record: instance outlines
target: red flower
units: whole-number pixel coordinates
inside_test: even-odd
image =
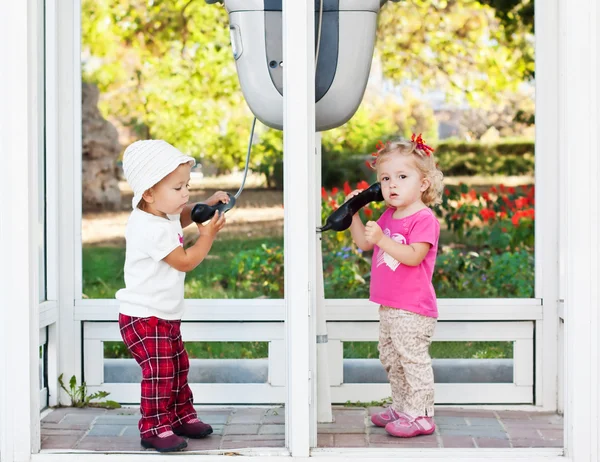
[[[476,200],[477,198],[477,194],[475,190],[473,189],[472,188],[469,192],[469,194],[472,200]]]
[[[339,190],[337,187],[333,187],[331,191],[331,195],[334,196],[338,194]]]
[[[519,224],[520,215],[518,213],[514,215],[513,215],[512,219],[512,223],[514,226],[518,226]]]
[[[365,181],[363,180],[357,183],[357,189],[367,189],[369,188],[369,184]]]
[[[489,201],[490,199],[490,197],[488,193],[483,191],[482,196],[485,199],[483,200]]]
[[[514,187],[510,187],[509,189],[508,187],[508,192],[511,194],[515,194],[516,191]]]
[[[500,189],[501,192],[505,192],[505,188],[504,184],[501,184],[499,185]]]
[[[495,218],[495,214],[496,215],[494,211],[489,209],[482,209],[480,212],[480,214],[484,222],[486,222],[491,219]]]
[[[349,181],[346,181],[343,186],[343,190],[345,195],[347,196],[352,190],[348,182]]]
[[[515,204],[517,209],[521,209],[525,208],[526,205],[527,207],[528,199],[526,198],[518,198],[515,200]]]
[[[497,193],[497,189],[494,185],[492,188],[491,186],[491,192],[493,193]]]
[[[446,196],[450,196],[450,191],[449,189],[445,189],[444,192],[444,193]]]
[[[326,191],[324,187],[321,188],[321,193],[322,199],[327,199],[328,196]]]
[[[373,214],[373,211],[371,209],[367,208],[365,209],[364,210],[365,214],[367,218],[371,218]]]

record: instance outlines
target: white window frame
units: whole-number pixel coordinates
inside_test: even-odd
[[[598,372],[598,257],[599,180],[598,89],[599,10],[595,0],[547,0],[536,4],[538,155],[549,155],[548,162],[537,164],[538,197],[544,202],[537,218],[550,228],[536,235],[536,252],[555,252],[559,244],[553,237],[559,224],[549,216],[565,210],[564,240],[559,243],[564,254],[565,294],[565,458],[556,450],[385,450],[313,450],[311,455],[335,461],[353,458],[368,460],[402,456],[403,460],[512,460],[596,460],[598,456],[599,381]],[[0,47],[0,62],[12,65],[0,70],[0,107],[11,109],[0,112],[0,150],[3,166],[0,170],[0,195],[4,201],[0,216],[0,302],[3,306],[0,343],[0,447],[2,461],[106,461],[144,461],[148,455],[114,454],[63,454],[39,453],[38,358],[40,315],[37,294],[37,167],[38,125],[36,119],[38,56],[38,1],[6,2],[0,20],[0,42],[11,46]],[[315,279],[312,269],[314,222],[293,214],[286,206],[286,237],[294,237],[295,247],[286,250],[286,264],[292,265],[298,278],[286,279],[289,345],[288,354],[288,446],[294,460],[311,454],[309,424],[309,347],[314,340],[312,320],[307,316],[315,298],[307,285]],[[314,120],[307,101],[311,94],[309,31],[314,19],[308,6],[286,0],[283,4],[290,16],[285,17],[285,52],[297,54],[286,63],[295,71],[286,75],[287,88],[299,87],[287,94],[286,111],[286,204],[294,203],[294,209],[313,210],[308,181],[314,164],[311,156],[293,154],[314,151]],[[57,144],[59,178],[76,178],[80,168],[79,5],[77,1],[56,3],[60,20],[57,75]],[[60,214],[58,292],[61,351],[68,351],[79,340],[72,309],[77,291],[75,281],[76,244],[81,230],[75,213]],[[559,270],[544,262],[542,283],[536,283],[536,296],[541,289],[546,310],[546,301],[558,302],[558,280],[546,274]],[[61,181],[59,204],[73,203],[73,210],[80,210],[80,198],[71,181]],[[544,336],[557,336],[557,322],[543,323]],[[76,359],[61,360],[59,371],[76,370]],[[560,171],[551,153],[561,152]],[[156,455],[156,461],[171,460],[173,456]],[[290,456],[273,456],[267,460],[290,460]],[[218,460],[222,455],[206,455],[203,460]],[[19,194],[24,184],[29,186],[29,194]],[[544,352],[544,362],[552,357],[551,351]],[[553,189],[565,185],[559,196]],[[258,460],[243,455],[240,460]],[[553,206],[547,198],[557,198]],[[552,394],[544,389],[543,396]]]

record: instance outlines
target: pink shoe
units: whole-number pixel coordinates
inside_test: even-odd
[[[385,425],[385,429],[390,435],[403,438],[408,438],[420,435],[428,435],[434,433],[435,429],[435,425],[432,417],[421,416],[416,418],[398,419]]]
[[[403,417],[405,413],[397,413],[394,409],[390,406],[381,412],[371,416],[371,422],[375,425],[379,427],[386,427],[386,425],[399,419]]]

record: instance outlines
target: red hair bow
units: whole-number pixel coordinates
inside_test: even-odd
[[[389,146],[389,142],[386,144],[379,140],[376,145],[376,149],[377,151],[371,154],[374,158],[378,157],[379,153],[387,147]]]
[[[416,147],[421,150],[428,156],[430,156],[433,151],[434,153],[434,149],[429,146],[425,144],[425,142],[422,138],[421,134],[420,133],[417,137],[413,132],[411,139],[412,142],[416,143]]]
[[[368,160],[364,163],[370,168],[374,170],[375,168],[375,164],[378,156],[380,152],[386,148],[386,144],[385,144],[380,140],[379,140],[376,145],[376,152],[374,152],[370,155],[374,158],[370,160]],[[388,144],[389,146],[389,141]]]

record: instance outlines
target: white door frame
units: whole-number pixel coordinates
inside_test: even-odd
[[[538,3],[538,33],[544,33],[539,20],[548,21],[547,40],[556,47],[554,52],[538,42],[538,105],[545,105],[547,113],[538,112],[538,123],[554,124],[551,114],[559,114],[556,132],[539,132],[537,141],[551,150],[557,137],[563,169],[548,166],[548,175],[556,168],[556,175],[545,179],[559,185],[559,178],[567,178],[559,197],[566,212],[565,275],[566,459],[555,450],[435,450],[398,451],[376,450],[355,451],[340,449],[313,452],[313,456],[339,460],[355,457],[365,461],[384,456],[415,460],[425,456],[433,460],[544,460],[596,460],[598,456],[598,336],[598,239],[599,197],[598,132],[598,7],[595,0],[550,0]],[[2,158],[0,173],[0,193],[4,203],[0,211],[0,304],[3,310],[0,349],[0,449],[3,461],[76,461],[83,457],[88,461],[144,461],[148,455],[59,454],[39,453],[39,432],[37,363],[39,334],[37,286],[37,167],[38,125],[36,121],[38,64],[38,1],[5,2],[0,20],[0,43],[11,45],[0,47],[0,151]],[[295,152],[314,152],[314,131],[310,131],[309,71],[300,61],[310,62],[310,19],[306,6],[286,4],[286,8],[292,8],[299,28],[287,17],[286,53],[298,53],[298,63],[292,57],[287,64],[297,71],[286,76],[287,87],[298,83],[297,91],[289,91],[286,109],[293,105],[296,116],[287,111],[286,180],[298,190],[286,192],[286,221],[299,227],[287,229],[286,236],[295,238],[296,249],[288,248],[286,255],[300,277],[286,280],[289,345],[288,393],[292,400],[287,425],[294,430],[288,436],[289,447],[298,460],[309,453],[309,342],[314,341],[307,309],[313,305],[308,283],[315,279],[309,264],[314,224],[293,213],[301,204],[311,211],[308,177],[312,162],[304,156],[288,157]],[[79,66],[72,61],[79,51],[79,2],[60,2],[61,24],[57,35],[68,46],[59,48],[58,87],[58,141],[67,176],[80,170],[80,107]],[[61,223],[60,260],[65,261],[75,257],[71,238],[78,233],[74,216]],[[61,272],[59,298],[74,301],[75,284]],[[73,317],[61,310],[60,317],[68,323],[61,325],[61,342],[73,341]],[[81,200],[70,195],[69,186],[61,183],[61,203],[77,203]],[[554,244],[542,239],[538,252]],[[61,367],[61,372],[77,367],[70,361]],[[553,86],[551,69],[557,69],[558,83]],[[171,460],[173,456],[155,456],[156,460]],[[556,329],[551,320],[545,331]],[[549,194],[552,184],[547,184],[544,194]],[[215,454],[203,460],[218,460]],[[552,291],[542,289],[544,297]],[[61,348],[68,348],[69,343],[61,343]],[[544,271],[553,270],[544,263]],[[291,146],[295,140],[301,148]]]
[[[286,444],[292,456],[307,457],[310,452],[311,418],[313,414],[313,384],[310,340],[315,334],[314,308],[316,303],[316,218],[314,192],[317,188],[314,176],[315,164],[315,122],[314,5],[312,1],[283,0],[283,25],[284,99],[284,281],[284,293],[286,309],[287,387],[286,416]]]
[[[558,0],[546,0],[535,2],[535,68],[536,76],[544,76],[535,80],[536,90],[535,110],[536,126],[535,153],[535,214],[535,297],[542,300],[543,319],[535,323],[535,366],[535,404],[548,411],[556,411],[558,406],[557,391],[558,360],[562,354],[558,349],[558,296],[559,278],[558,274],[559,230],[557,216],[557,205],[560,201],[559,189],[557,185],[559,157],[558,131],[558,98],[550,96],[558,94],[558,57],[557,52],[559,35],[556,30],[558,22]]]
[[[0,147],[0,196],[3,202],[0,208],[0,308],[2,315],[0,323],[0,456],[3,461],[29,460],[30,453],[40,450],[39,402],[39,327],[38,196],[38,163],[40,136],[40,90],[41,54],[39,31],[41,27],[39,2],[31,0],[3,4],[0,19]]]

